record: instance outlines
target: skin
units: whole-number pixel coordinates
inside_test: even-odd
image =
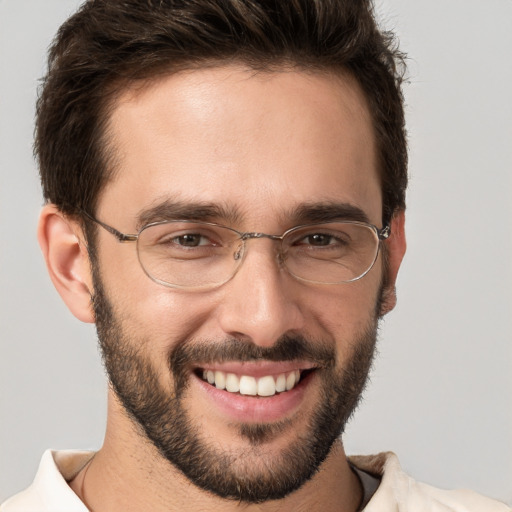
[[[293,213],[303,203],[343,202],[360,208],[371,223],[382,228],[382,203],[371,120],[364,96],[352,78],[287,70],[262,74],[234,65],[180,73],[165,77],[142,88],[127,89],[119,99],[110,119],[109,138],[117,154],[118,171],[102,192],[95,216],[125,233],[137,233],[138,213],[166,199],[221,205],[236,218],[216,218],[211,220],[243,230],[279,234],[298,223]],[[232,280],[213,290],[194,292],[162,287],[149,279],[139,265],[134,244],[120,244],[102,229],[98,233],[98,256],[103,283],[126,332],[143,341],[141,348],[157,371],[164,386],[173,384],[165,361],[173,345],[196,339],[224,340],[227,336],[246,339],[259,346],[270,347],[282,334],[301,333],[313,339],[322,339],[336,347],[336,362],[341,368],[352,352],[351,342],[374,318],[383,272],[382,257],[362,280],[342,285],[315,285],[297,281],[277,264],[271,240],[251,240],[242,266]],[[362,491],[346,460],[341,442],[336,443],[315,477],[285,499],[252,506],[220,499],[197,488],[163,458],[142,435],[110,389],[107,429],[104,445],[87,468],[70,485],[92,510],[310,510],[357,510]],[[40,218],[39,239],[53,283],[74,315],[84,322],[94,322],[90,297],[94,293],[85,239],[76,223],[64,217],[54,205],[45,206]],[[185,402],[187,412],[204,435],[214,440],[220,450],[246,451],[249,445],[192,379]],[[305,425],[321,395],[317,380],[311,379],[298,406],[284,414],[290,425],[249,457],[249,464],[261,464],[305,432]],[[379,316],[395,307],[394,283],[405,249],[403,211],[393,216],[391,237],[386,241],[389,257],[387,283]]]

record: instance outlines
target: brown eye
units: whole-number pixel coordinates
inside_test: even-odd
[[[206,245],[209,241],[204,237],[198,234],[184,234],[186,235],[181,235],[172,239],[172,242],[182,246],[191,247],[197,247],[201,245]]]
[[[317,246],[325,246],[329,245],[334,242],[333,241],[333,236],[324,234],[314,234],[307,236],[304,240],[308,245]]]

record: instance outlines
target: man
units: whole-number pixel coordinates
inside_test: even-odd
[[[507,510],[505,506],[469,492],[444,492],[416,483],[402,473],[393,455],[346,459],[340,437],[364,387],[373,356],[378,320],[395,306],[394,284],[405,249],[404,226],[406,155],[400,83],[400,57],[378,31],[367,3],[275,2],[143,2],[89,2],[62,27],[50,54],[50,68],[38,107],[36,146],[46,202],[40,219],[39,238],[51,278],[72,313],[83,322],[95,322],[110,383],[108,423],[104,446],[96,453],[47,453],[33,487],[4,504],[3,510],[437,510]]]

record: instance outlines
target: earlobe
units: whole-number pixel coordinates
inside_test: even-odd
[[[380,316],[383,316],[391,311],[395,307],[397,302],[396,289],[396,281],[399,269],[406,250],[405,223],[405,212],[400,209],[393,217],[391,224],[391,236],[385,241],[386,247],[386,261],[385,270],[387,273],[384,286],[381,293]]]
[[[55,205],[46,205],[41,212],[38,228],[38,240],[45,259],[50,278],[58,292],[74,316],[84,322],[93,323],[94,319],[91,298],[93,292],[90,265],[87,249],[82,236],[82,232],[78,223],[64,216]]]

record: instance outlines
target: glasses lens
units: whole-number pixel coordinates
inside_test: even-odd
[[[372,267],[377,257],[379,245],[378,235],[373,227],[365,224],[353,222],[329,223],[303,227],[288,232],[283,242],[283,255],[286,267],[291,274],[300,279],[313,282],[328,284],[344,283],[356,280],[365,275]]]
[[[240,261],[240,248],[242,244],[236,232],[228,228],[204,223],[180,222],[166,222],[147,226],[140,232],[137,245],[139,260],[144,270],[154,281],[168,286],[194,288],[219,285],[227,281],[233,276]]]

